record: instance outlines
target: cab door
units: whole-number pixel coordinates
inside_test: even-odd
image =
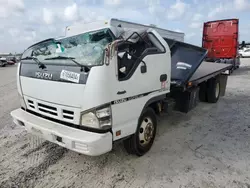
[[[116,68],[117,74],[115,86],[116,90],[114,91],[115,99],[112,106],[113,122],[113,129],[114,133],[121,131],[121,135],[117,136],[115,134],[114,140],[133,134],[136,130],[137,126],[137,122],[144,106],[150,98],[156,97],[163,88],[167,94],[170,89],[170,76],[171,64],[170,51],[166,42],[160,37],[158,33],[153,30],[149,30],[144,37],[144,40],[133,44],[129,44],[124,47],[118,48],[118,59]],[[129,66],[122,67],[126,62]],[[125,71],[122,74],[121,71]]]

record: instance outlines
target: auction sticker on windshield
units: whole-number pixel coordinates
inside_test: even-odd
[[[62,70],[60,76],[61,79],[69,81],[76,83],[79,83],[80,78],[80,74],[78,73],[73,72],[65,70]]]

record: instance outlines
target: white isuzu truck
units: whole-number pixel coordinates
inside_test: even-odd
[[[17,84],[21,107],[11,112],[15,124],[22,126],[29,132],[61,146],[86,155],[95,156],[103,154],[112,150],[114,142],[123,140],[124,146],[129,153],[141,156],[150,150],[155,138],[157,126],[157,116],[167,111],[171,103],[174,109],[186,113],[197,105],[200,100],[205,102],[214,103],[226,93],[227,75],[223,73],[232,65],[203,62],[207,52],[205,49],[190,44],[184,43],[184,34],[115,19],[107,21],[84,24],[77,24],[66,28],[66,37],[46,39],[27,48],[24,52],[17,71]]]

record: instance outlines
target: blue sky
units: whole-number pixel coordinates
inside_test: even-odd
[[[0,0],[0,27],[1,31],[0,40],[0,53],[5,52],[21,52],[26,48],[33,43],[46,38],[59,36],[63,35],[65,27],[79,21],[86,22],[112,18],[110,17],[146,24],[155,24],[160,27],[185,33],[185,41],[200,46],[201,44],[202,26],[203,22],[216,19],[239,18],[240,22],[240,41],[245,40],[250,42],[250,0],[52,0]]]

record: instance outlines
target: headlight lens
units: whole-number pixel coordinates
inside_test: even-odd
[[[99,121],[95,114],[92,112],[88,112],[90,113],[83,114],[81,117],[81,124],[85,126],[96,128],[99,127]]]
[[[110,105],[105,105],[92,110],[92,111],[85,113],[84,112],[81,116],[81,124],[82,126],[86,126],[99,129],[107,129],[111,128],[112,124],[112,114]]]

